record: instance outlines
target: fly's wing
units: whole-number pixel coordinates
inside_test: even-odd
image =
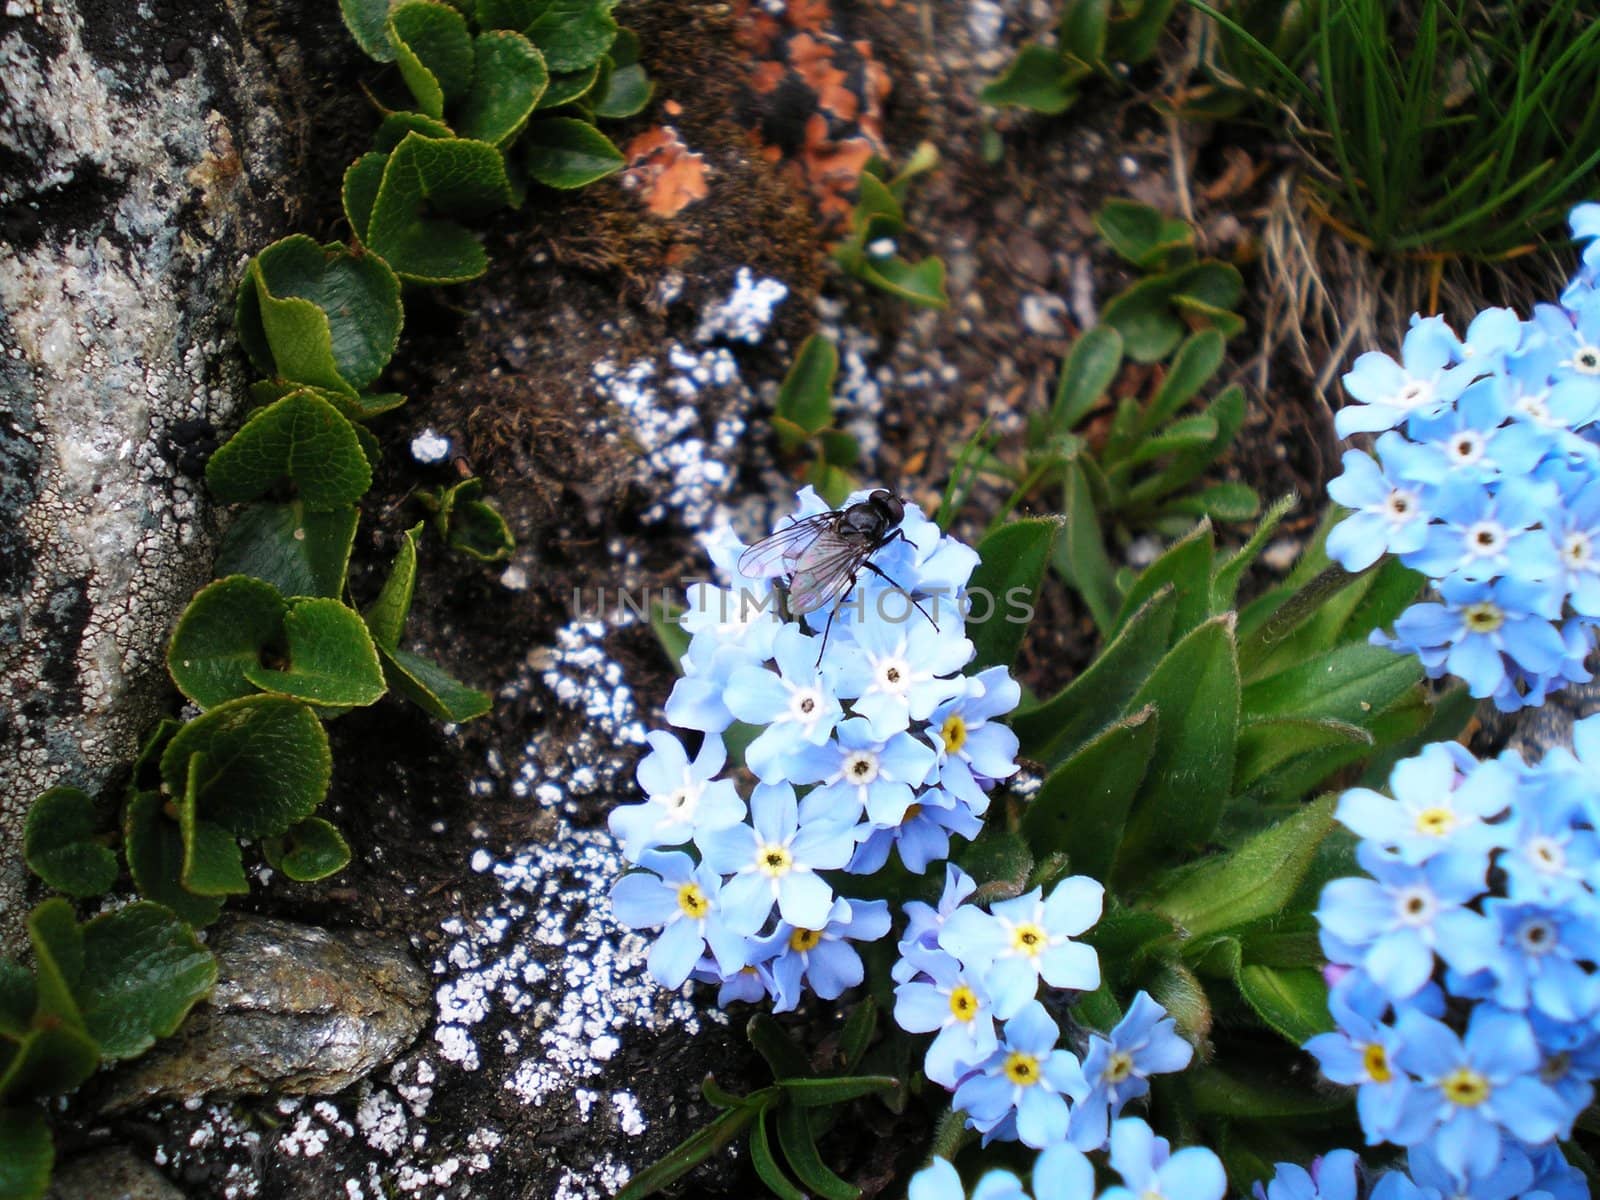
[[[823,609],[846,593],[854,582],[857,572],[872,548],[858,541],[841,537],[830,529],[816,538],[797,558],[790,581],[788,603],[790,611],[797,616]]]
[[[740,574],[751,579],[770,578],[782,575],[790,575],[796,570],[799,560],[818,538],[835,527],[836,513],[820,513],[798,521],[749,546],[741,555],[737,564]]]

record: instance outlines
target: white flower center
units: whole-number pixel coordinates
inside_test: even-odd
[[[1522,395],[1516,400],[1514,408],[1540,425],[1551,426],[1560,424],[1552,416],[1546,402],[1546,393],[1541,392]]]
[[[789,714],[791,719],[803,725],[810,726],[820,719],[824,710],[824,700],[820,691],[815,688],[799,687],[792,690],[789,701]]]
[[[1465,540],[1469,553],[1481,557],[1489,557],[1499,554],[1504,547],[1506,539],[1505,529],[1494,521],[1482,521],[1470,526],[1465,533]]]
[[[668,821],[687,822],[692,819],[705,786],[703,782],[686,781],[684,785],[660,798],[659,802],[665,810]]]
[[[1591,540],[1587,534],[1579,531],[1567,535],[1563,543],[1561,553],[1563,559],[1571,569],[1594,569],[1595,565]]]
[[[1448,455],[1456,465],[1463,466],[1475,464],[1482,459],[1485,449],[1485,441],[1481,434],[1475,431],[1464,431],[1451,438],[1448,444]]]
[[[878,661],[875,665],[875,689],[886,694],[897,696],[904,695],[911,685],[913,677],[910,665],[900,656],[892,656]]]
[[[1431,923],[1437,910],[1437,903],[1432,893],[1425,888],[1419,886],[1404,889],[1397,894],[1395,900],[1395,911],[1400,924],[1413,927],[1424,927]]]
[[[770,878],[777,879],[789,873],[794,867],[793,857],[786,845],[779,843],[764,843],[758,847],[755,860],[757,870]]]
[[[1526,954],[1536,957],[1541,957],[1554,951],[1558,945],[1559,939],[1556,931],[1549,921],[1542,918],[1533,918],[1522,924],[1517,931],[1517,941]]]
[[[850,786],[865,787],[869,786],[880,777],[880,765],[877,755],[868,751],[854,751],[845,759],[843,767],[843,778]]]
[[[1579,373],[1592,375],[1600,373],[1600,349],[1587,344],[1582,344],[1574,351],[1569,365]]]
[[[1547,836],[1538,836],[1528,840],[1524,853],[1535,869],[1547,874],[1556,874],[1565,870],[1566,864],[1564,847],[1556,840]]]
[[[1394,406],[1407,410],[1416,409],[1430,402],[1433,396],[1433,386],[1429,381],[1413,379],[1401,387],[1391,402]]]
[[[1386,517],[1392,524],[1400,524],[1413,521],[1422,510],[1416,493],[1407,489],[1396,488],[1384,499],[1383,508]]]

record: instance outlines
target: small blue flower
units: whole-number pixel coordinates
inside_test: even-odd
[[[991,1002],[981,980],[965,970],[960,962],[946,954],[935,952],[917,956],[919,969],[925,977],[901,983],[896,987],[895,1019],[902,1029],[914,1033],[938,1032],[927,1053],[924,1066],[927,1078],[953,1091],[963,1077],[990,1056],[998,1045]]]
[[[1317,1035],[1305,1043],[1305,1049],[1317,1059],[1326,1078],[1337,1084],[1357,1087],[1357,1112],[1369,1144],[1386,1141],[1413,1145],[1433,1127],[1425,1096],[1421,1096],[1412,1079],[1395,1065],[1394,1056],[1401,1042],[1397,1030],[1384,1020],[1390,1008],[1388,997],[1359,970],[1340,980],[1329,992],[1329,1009],[1338,1031]],[[1418,1006],[1429,1010],[1435,1006],[1426,1001]],[[1442,1012],[1442,997],[1435,1011]]]
[[[1450,367],[1459,357],[1460,342],[1442,318],[1415,319],[1402,344],[1402,364],[1379,352],[1363,353],[1343,379],[1345,387],[1357,404],[1341,408],[1335,416],[1335,430],[1342,439],[1363,432],[1379,432],[1396,427],[1414,415],[1435,416],[1446,409],[1477,374],[1474,367]]]
[[[1478,584],[1454,578],[1443,580],[1438,588],[1444,602],[1411,605],[1395,622],[1393,640],[1375,636],[1373,640],[1404,652],[1417,653],[1433,678],[1447,670],[1466,682],[1473,697],[1493,696],[1513,665],[1535,675],[1559,669],[1566,654],[1566,644],[1551,621],[1543,587],[1508,578]]]
[[[860,955],[848,941],[874,941],[887,935],[891,924],[887,901],[836,900],[825,923],[816,929],[802,928],[783,921],[767,940],[778,952],[769,965],[776,985],[774,1012],[793,1011],[802,998],[805,984],[821,999],[832,1000],[863,981],[864,973]]]
[[[1330,498],[1353,511],[1327,534],[1326,554],[1352,573],[1366,569],[1385,553],[1400,555],[1420,550],[1428,536],[1430,516],[1423,488],[1391,477],[1373,458],[1361,451],[1350,450],[1343,455],[1344,473],[1327,485]],[[1380,453],[1402,441],[1398,434],[1386,433],[1378,440]]]
[[[652,731],[645,736],[652,751],[640,761],[635,776],[648,798],[646,803],[615,808],[607,818],[611,833],[622,843],[624,856],[635,863],[642,852],[656,847],[681,845],[692,840],[696,832],[735,825],[745,818],[745,806],[732,781],[714,779],[726,763],[726,749],[720,736],[707,734],[692,764],[678,738],[664,731]]]
[[[1426,1193],[1430,1192],[1445,1200],[1518,1200],[1532,1188],[1535,1176],[1533,1164],[1521,1147],[1508,1142],[1503,1147],[1499,1161],[1487,1172],[1458,1172],[1447,1169],[1432,1148],[1425,1144],[1415,1146],[1409,1151],[1407,1166],[1413,1182]]]
[[[1590,1200],[1590,1193],[1586,1177],[1580,1169],[1567,1162],[1559,1146],[1552,1145],[1534,1149],[1530,1155],[1536,1174],[1533,1186],[1533,1193],[1537,1200],[1544,1200],[1538,1193],[1548,1193],[1552,1200]]]
[[[899,953],[904,956],[912,949],[919,948],[928,952],[936,952],[938,948],[938,934],[945,921],[977,888],[977,883],[958,866],[952,863],[946,866],[945,882],[937,906],[932,906],[920,901],[908,901],[902,906],[908,922],[898,945]],[[919,968],[902,958],[892,969],[891,974],[895,982],[905,982],[914,977]]]
[[[936,1157],[930,1165],[922,1169],[912,1178],[907,1200],[967,1200],[967,1193],[954,1166],[946,1159]],[[1030,1200],[1021,1180],[1011,1172],[992,1169],[981,1178],[971,1194],[971,1200]]]
[[[892,826],[903,820],[936,760],[934,750],[908,733],[897,734],[884,741],[875,737],[867,720],[855,716],[839,724],[832,739],[820,746],[809,747],[797,756],[787,778],[796,785],[819,784],[802,801],[802,813],[827,806],[834,812],[853,810],[852,822],[864,816],[877,825]]]
[[[851,698],[852,713],[869,721],[873,736],[883,741],[907,729],[912,721],[925,721],[939,705],[962,694],[969,684],[958,673],[974,655],[972,643],[964,637],[959,621],[947,620],[937,627],[913,609],[906,620],[892,620],[876,612],[877,606],[868,602],[864,618],[849,627],[849,637],[838,637],[826,654],[837,670],[839,694]]]
[[[1104,885],[1086,876],[1073,876],[1059,882],[1046,900],[1038,888],[1011,900],[995,903],[990,914],[970,905],[957,910],[946,921],[939,935],[940,946],[982,973],[1001,1019],[1009,1018],[1035,997],[1041,977],[1050,987],[1092,991],[1100,986],[1100,967],[1095,949],[1073,940],[1100,919],[1104,897]]]
[[[744,966],[747,954],[746,940],[728,926],[719,876],[705,865],[697,865],[684,853],[651,851],[642,855],[643,870],[625,875],[611,888],[610,901],[615,918],[626,927],[661,930],[648,955],[647,969],[662,987],[678,988],[687,980],[708,947],[724,975]]]
[[[973,840],[982,829],[983,819],[943,789],[934,788],[921,792],[896,826],[880,828],[865,827],[866,833],[847,869],[855,874],[872,874],[884,866],[892,849],[897,851],[904,866],[914,874],[923,874],[930,864],[948,858],[952,834]]]
[[[1149,1075],[1179,1072],[1192,1060],[1193,1048],[1177,1031],[1175,1022],[1162,1006],[1141,990],[1108,1037],[1091,1033],[1082,1069],[1091,1089],[1072,1111],[1070,1139],[1081,1150],[1095,1150],[1106,1144],[1110,1122],[1119,1117],[1125,1104],[1149,1093]]]
[[[938,784],[981,816],[989,804],[986,789],[996,780],[1007,778],[1017,771],[1018,739],[1014,732],[994,719],[1014,710],[1020,700],[1020,686],[1004,667],[992,667],[979,674],[968,691],[934,710],[929,717],[929,733],[938,749]]]
[[[1166,1139],[1155,1136],[1148,1125],[1138,1118],[1124,1118],[1113,1125],[1110,1136],[1110,1164],[1121,1177],[1123,1185],[1109,1188],[1102,1193],[1101,1200],[1222,1200],[1227,1188],[1226,1176],[1220,1161],[1211,1150],[1201,1147],[1186,1147],[1173,1154]]]
[[[1399,761],[1392,770],[1389,781],[1393,800],[1367,788],[1350,789],[1341,795],[1335,817],[1349,829],[1402,862],[1415,866],[1442,852],[1482,855],[1486,867],[1489,850],[1503,840],[1501,833],[1486,822],[1506,812],[1516,794],[1516,778],[1509,768],[1495,762],[1480,764],[1459,743],[1436,743],[1425,746],[1417,756]]]
[[[783,919],[796,927],[819,928],[826,923],[834,898],[831,888],[815,872],[844,866],[854,849],[854,838],[849,828],[828,820],[801,822],[793,788],[787,784],[759,785],[754,789],[750,803],[752,823],[703,832],[696,841],[708,868],[734,876],[722,887],[726,923],[739,934],[754,934],[767,922],[775,902]]]
[[[762,783],[776,783],[786,778],[793,758],[807,747],[823,745],[844,715],[826,663],[818,664],[819,641],[804,634],[797,625],[787,625],[774,638],[773,651],[776,673],[761,666],[746,665],[735,668],[729,675],[724,699],[728,709],[737,720],[766,727],[746,749],[746,764]]]
[[[1309,1169],[1287,1163],[1277,1163],[1274,1178],[1264,1186],[1258,1182],[1253,1189],[1254,1200],[1357,1200],[1359,1193],[1359,1157],[1352,1151],[1340,1148],[1314,1160]]]
[[[1600,1000],[1597,981],[1584,964],[1600,961],[1600,930],[1594,903],[1558,908],[1490,898],[1484,905],[1486,914],[1499,923],[1503,947],[1475,987],[1471,979],[1452,984],[1452,993],[1466,998],[1489,997],[1503,1008],[1520,1012],[1532,1007],[1558,1021],[1586,1020],[1593,1015]]]
[[[1402,557],[1405,564],[1438,580],[1453,576],[1468,582],[1485,582],[1505,575],[1526,584],[1547,580],[1558,574],[1558,557],[1547,533],[1537,527],[1557,505],[1553,486],[1524,479],[1507,479],[1492,491],[1472,481],[1451,481],[1433,497],[1433,514],[1439,522],[1429,526],[1423,548]]]
[[[957,1087],[952,1106],[968,1115],[968,1125],[983,1132],[986,1145],[991,1137],[1014,1137],[1037,1150],[1066,1139],[1070,1101],[1080,1101],[1089,1091],[1078,1059],[1067,1050],[1056,1048],[1061,1033],[1039,1002],[1032,1001],[1004,1024],[1001,1041],[996,1051]]]

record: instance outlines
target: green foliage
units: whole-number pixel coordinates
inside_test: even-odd
[[[606,137],[585,121],[568,117],[553,117],[536,121],[527,133],[526,166],[531,177],[549,187],[565,190],[581,188],[621,169],[625,163],[624,157]]]
[[[294,880],[304,882],[321,880],[343,869],[350,860],[349,847],[335,826],[320,818],[312,817],[297,823],[281,835],[263,840],[263,852],[269,863]]]
[[[22,1107],[0,1107],[0,1196],[7,1200],[33,1200],[44,1195],[49,1183],[54,1150],[49,1128],[42,1111],[34,1106]]]
[[[115,854],[102,843],[100,823],[92,798],[77,788],[55,787],[40,795],[28,812],[23,831],[23,853],[28,867],[50,886],[71,896],[88,896],[106,892],[116,880],[117,866]]]
[[[978,547],[980,562],[967,587],[973,610],[968,619],[968,635],[977,650],[969,670],[1014,663],[1030,620],[1061,524],[1055,519],[1027,519],[999,526],[986,535]],[[981,611],[980,602],[987,602],[988,612]]]
[[[858,199],[849,235],[834,248],[833,259],[846,273],[914,305],[939,309],[948,308],[943,260],[933,255],[914,263],[899,253],[898,240],[910,230],[903,207],[914,179],[938,166],[938,155],[931,143],[923,143],[903,168],[891,178],[887,164],[874,156],[860,176]]]
[[[833,392],[839,364],[837,350],[830,338],[817,332],[803,342],[779,390],[771,423],[778,436],[781,453],[790,456],[808,455],[805,478],[829,504],[837,508],[858,484],[852,472],[860,453],[855,438],[834,425]]]
[[[1084,84],[1097,77],[1115,83],[1121,80],[1117,65],[1135,66],[1150,59],[1176,0],[1065,0],[1057,26],[1058,46],[1054,49],[1035,43],[1026,44],[1003,73],[980,92],[980,100],[1001,107],[1015,107],[1051,115],[1062,113],[1075,103]]]
[[[1516,11],[1514,20],[1483,0],[1422,0],[1397,6],[1377,0],[1329,0],[1315,5],[1289,6],[1247,0],[1189,1],[1213,22],[1204,61],[1216,86],[1193,102],[1207,116],[1243,114],[1266,121],[1295,141],[1313,168],[1301,176],[1315,207],[1333,229],[1382,254],[1503,258],[1549,237],[1560,237],[1567,209],[1592,193],[1593,173],[1600,160],[1600,28],[1584,0],[1562,0]]]
[[[323,512],[311,512],[301,500],[280,503],[255,503],[241,508],[223,539],[212,571],[219,577],[246,575],[271,585],[285,597],[316,596],[337,598],[342,594],[360,511],[349,505]]]
[[[351,505],[371,486],[371,470],[354,426],[335,407],[309,389],[300,389],[251,414],[244,426],[212,456],[206,467],[207,480],[218,499],[228,504],[256,500],[281,485],[288,487],[310,512],[325,512]]]
[[[482,481],[472,476],[451,486],[417,493],[417,497],[430,514],[434,529],[448,546],[483,562],[501,561],[509,557],[515,547],[515,541],[503,517],[492,505],[482,499]]]

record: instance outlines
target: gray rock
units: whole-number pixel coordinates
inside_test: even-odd
[[[174,1186],[151,1164],[137,1157],[126,1148],[118,1146],[93,1151],[71,1158],[57,1165],[47,1200],[183,1200],[183,1193]]]
[[[299,60],[263,51],[256,40],[267,14],[246,0],[158,0],[134,6],[108,0],[7,0],[0,23],[0,341],[0,954],[17,950],[26,900],[18,829],[31,798],[57,782],[98,790],[126,762],[168,695],[161,654],[172,620],[206,574],[217,530],[200,481],[201,455],[214,429],[229,430],[246,372],[226,330],[243,257],[286,231],[284,183],[299,187],[303,130],[290,129]]]
[[[403,939],[361,931],[331,931],[258,917],[240,917],[225,921],[212,932],[211,945],[218,958],[219,980],[210,1002],[198,1007],[175,1036],[110,1074],[95,1099],[100,1107],[112,1112],[151,1101],[246,1094],[327,1094],[343,1090],[400,1053],[420,1032],[429,1011],[430,984]]]

